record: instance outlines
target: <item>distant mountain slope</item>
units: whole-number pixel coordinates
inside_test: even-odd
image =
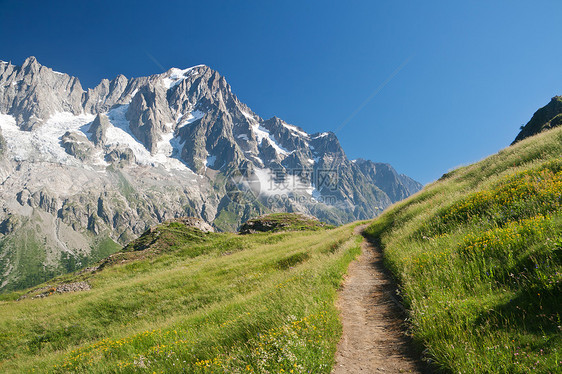
[[[402,200],[415,193],[423,188],[422,184],[402,174],[398,174],[391,165],[383,163],[376,163],[369,160],[358,159],[355,163],[358,165],[363,174],[369,177],[393,202]]]
[[[311,134],[278,118],[262,119],[236,97],[225,78],[207,66],[201,65],[185,69],[172,68],[166,72],[147,77],[127,78],[121,75],[111,80],[104,79],[94,89],[84,89],[78,79],[43,66],[31,56],[20,66],[0,61],[0,250],[0,290],[29,286],[60,272],[82,267],[104,256],[139,235],[150,226],[171,218],[186,216],[200,217],[220,230],[236,230],[242,221],[269,212],[302,212],[334,224],[373,217],[386,207],[421,187],[405,177],[397,177],[392,167],[364,169],[347,158],[335,134],[328,132]],[[393,175],[389,186],[381,173]]]
[[[512,144],[539,133],[546,130],[562,125],[562,96],[554,96],[547,105],[537,110],[528,123],[524,126],[522,128],[520,132],[515,139]]]
[[[562,277],[562,126],[521,141],[480,162],[454,170],[420,192],[383,213],[366,231],[384,250],[386,262],[400,283],[400,293],[409,312],[414,339],[422,345],[428,362],[433,363],[439,372],[474,373],[560,373]],[[532,118],[539,123],[554,115],[558,100],[554,100],[547,109],[542,109]]]

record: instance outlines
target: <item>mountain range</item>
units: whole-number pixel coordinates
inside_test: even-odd
[[[103,79],[94,89],[84,89],[78,79],[43,66],[32,56],[20,66],[0,61],[0,291],[34,285],[56,274],[81,268],[114,252],[152,226],[168,219],[189,216],[201,218],[221,231],[235,230],[242,222],[261,214],[278,211],[307,213],[334,225],[374,217],[389,205],[420,190],[423,185],[406,176],[399,174],[389,165],[360,159],[349,161],[334,132],[311,134],[276,117],[264,120],[238,99],[223,76],[205,65],[182,69],[173,68],[161,74],[130,79],[120,75],[112,80]]]

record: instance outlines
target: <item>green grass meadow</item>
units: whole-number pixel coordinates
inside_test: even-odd
[[[245,235],[202,233],[174,224],[160,226],[160,236],[144,251],[135,251],[130,246],[102,269],[93,273],[76,273],[53,280],[47,286],[62,282],[87,281],[93,288],[87,291],[58,294],[43,298],[16,300],[23,292],[2,295],[0,303],[0,372],[15,373],[31,372],[54,373],[82,372],[95,373],[329,373],[333,364],[336,346],[342,332],[334,302],[347,266],[360,251],[361,237],[353,234],[354,224],[321,231]]]
[[[562,127],[518,143],[478,163],[452,171],[414,196],[388,210],[367,229],[367,233],[379,242],[384,251],[386,264],[395,275],[400,287],[401,296],[410,312],[411,332],[417,342],[425,348],[425,358],[441,371],[455,373],[558,373],[562,372],[562,148]]]
[[[227,233],[203,233],[176,222],[166,222],[100,263],[98,270],[70,273],[33,289],[0,295],[0,373],[331,373],[341,329],[335,299],[348,265],[360,252],[361,236],[353,234],[358,222],[336,228],[243,235]],[[410,333],[433,368],[443,373],[561,373],[562,367],[562,127],[520,142],[476,164],[456,169],[407,200],[391,207],[365,230],[383,249],[385,262],[399,285],[399,294],[409,312]],[[92,289],[78,292],[56,293],[57,284],[87,282]]]

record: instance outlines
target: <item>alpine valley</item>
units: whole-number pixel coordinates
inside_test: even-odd
[[[84,90],[78,79],[43,66],[32,56],[20,66],[0,61],[0,292],[32,286],[58,274],[82,268],[111,254],[152,226],[167,220],[182,217],[199,217],[220,231],[233,231],[250,218],[270,212],[303,212],[334,225],[374,217],[388,206],[420,190],[421,184],[395,171],[390,165],[364,160],[348,160],[334,133],[330,132],[311,134],[278,118],[263,119],[235,96],[224,77],[207,66],[201,65],[186,69],[173,68],[162,74],[129,79],[121,74],[111,81],[104,78],[96,88]]]

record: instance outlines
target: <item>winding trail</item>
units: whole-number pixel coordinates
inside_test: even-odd
[[[406,316],[401,306],[393,295],[396,288],[384,268],[382,254],[370,241],[364,240],[362,244],[362,254],[350,264],[343,288],[340,292],[337,305],[340,310],[343,327],[343,336],[337,347],[336,360],[332,374],[379,373],[429,373],[412,349],[411,343],[404,333],[404,320]],[[361,234],[367,225],[362,225],[355,229],[355,234]]]

